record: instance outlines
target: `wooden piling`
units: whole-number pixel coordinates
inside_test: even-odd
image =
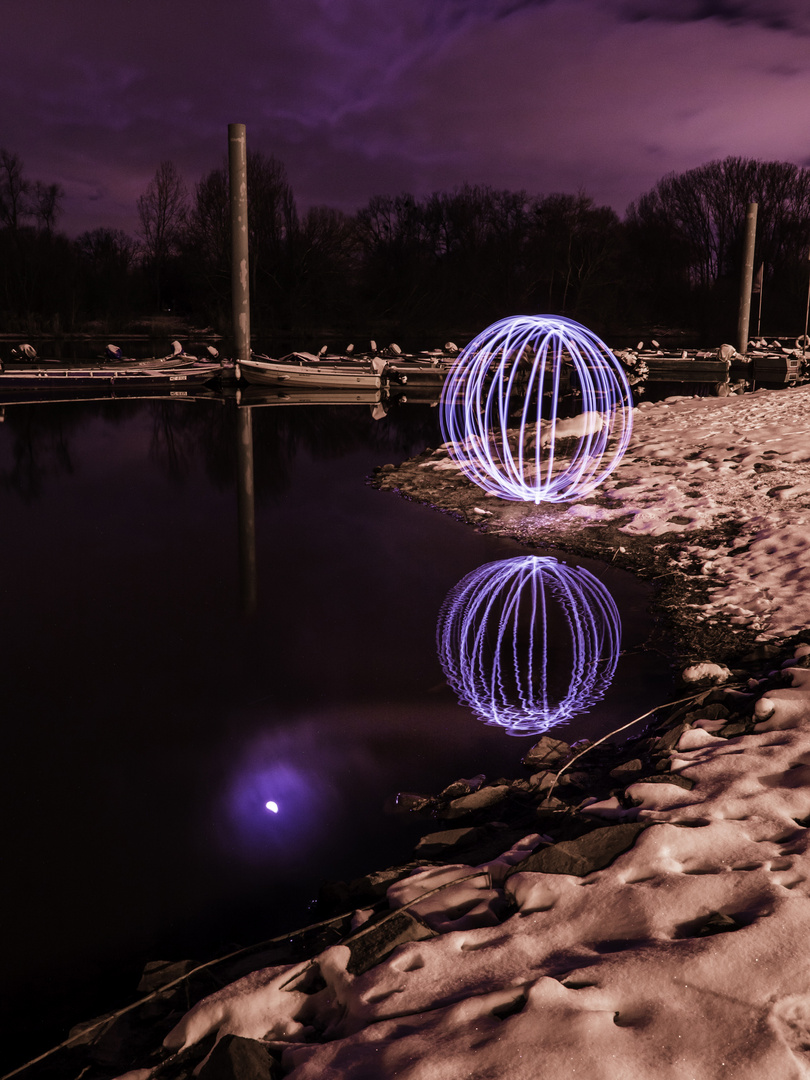
[[[232,305],[236,368],[235,376],[239,377],[238,363],[250,358],[250,324],[247,175],[246,129],[244,124],[228,124],[229,148],[229,176],[232,246]]]
[[[758,204],[754,202],[748,204],[746,216],[743,263],[741,279],[739,308],[737,332],[737,351],[743,355],[747,352],[748,344],[751,298],[753,283],[754,257]]]

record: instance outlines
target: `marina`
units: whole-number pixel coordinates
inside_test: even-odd
[[[304,402],[302,395],[327,393],[324,400],[359,401],[352,393],[376,395],[387,404],[438,403],[443,385],[460,351],[454,345],[409,354],[395,345],[362,353],[322,349],[318,354],[297,350],[278,359],[251,350],[250,357],[237,361],[220,357],[218,351],[209,345],[207,358],[188,353],[177,340],[168,356],[143,359],[125,359],[112,352],[106,360],[43,360],[32,346],[22,345],[0,360],[0,401],[31,400],[105,393],[111,396],[146,396],[154,391],[175,393],[212,392],[246,405],[257,403],[266,393],[294,393],[290,401]],[[810,364],[803,341],[774,340],[753,342],[744,356],[727,344],[714,349],[675,349],[639,342],[635,348],[614,348],[636,396],[643,398],[647,386],[669,386],[673,392],[725,396],[757,389],[800,385],[810,379]]]

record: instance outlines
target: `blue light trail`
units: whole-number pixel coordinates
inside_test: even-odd
[[[461,701],[486,723],[503,727],[510,735],[523,736],[542,732],[583,712],[604,696],[614,676],[621,643],[621,623],[618,609],[606,588],[584,568],[572,569],[553,558],[529,555],[483,565],[464,578],[447,596],[438,619],[437,649],[445,677]],[[551,684],[565,685],[566,671],[560,680],[560,659],[571,659],[568,687],[555,696]]]
[[[565,502],[590,494],[614,469],[626,451],[632,431],[632,393],[620,362],[598,337],[581,324],[559,316],[516,316],[492,324],[463,349],[445,380],[440,407],[441,430],[449,451],[465,475],[486,491],[510,501]],[[582,396],[579,415],[564,418],[559,410],[566,384]]]

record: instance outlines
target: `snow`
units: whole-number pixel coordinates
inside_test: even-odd
[[[810,386],[719,398],[672,398],[660,403],[643,403],[635,409],[633,435],[627,454],[599,489],[605,500],[574,505],[568,512],[586,524],[629,518],[618,528],[628,534],[658,536],[680,532],[684,539],[684,557],[700,560],[714,593],[704,615],[753,626],[769,636],[788,635],[810,623],[810,483],[807,476],[810,459]],[[741,531],[736,546],[715,550],[689,540],[690,533],[733,524]]]
[[[810,1078],[810,702],[809,645],[799,645],[783,670],[785,684],[765,690],[757,679],[742,690],[724,688],[732,673],[721,664],[695,664],[683,674],[687,683],[714,686],[749,703],[756,724],[748,735],[718,736],[726,721],[694,714],[669,755],[669,773],[627,782],[624,799],[584,800],[581,811],[610,825],[644,825],[634,844],[602,869],[583,875],[520,870],[521,860],[549,839],[532,833],[491,863],[424,868],[388,888],[390,910],[406,908],[426,924],[424,939],[403,944],[360,975],[349,972],[351,949],[341,943],[325,950],[312,963],[264,969],[225,987],[190,1010],[165,1040],[168,1048],[190,1047],[208,1035],[234,1034],[267,1042],[292,1080],[477,1080],[587,1077],[591,1080],[746,1080]],[[627,534],[681,534],[685,556],[700,560],[713,588],[706,610],[728,620],[752,622],[772,636],[810,626],[810,574],[806,467],[810,451],[810,387],[721,399],[675,399],[638,408],[629,454],[602,489],[611,505],[577,504],[566,511],[585,525],[611,515]],[[738,526],[734,547],[707,547],[705,531],[733,520]]]
[[[631,783],[626,792],[638,802],[622,816],[647,825],[633,846],[602,870],[578,876],[509,870],[540,840],[535,834],[489,865],[436,867],[416,873],[388,889],[392,908],[408,903],[426,919],[438,936],[403,945],[362,975],[349,974],[350,948],[341,944],[325,950],[316,960],[321,989],[301,990],[307,965],[265,969],[229,985],[193,1008],[165,1040],[168,1047],[188,1046],[213,1032],[268,1041],[294,1080],[370,1080],[377,1077],[430,1080],[508,1076],[519,1080],[584,1076],[598,1080],[647,1080],[651,1077],[752,1080],[810,1077],[810,970],[804,945],[810,933],[810,831],[801,823],[810,816],[810,669],[787,668],[791,685],[765,692],[756,711],[764,717],[752,734],[720,739],[698,723],[684,731],[670,758],[673,772],[694,782],[691,790],[669,783]],[[504,919],[504,901],[514,905]]]

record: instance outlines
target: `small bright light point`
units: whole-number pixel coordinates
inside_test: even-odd
[[[273,813],[278,813],[279,808],[277,803],[271,800],[266,802],[265,806],[267,810]]]

